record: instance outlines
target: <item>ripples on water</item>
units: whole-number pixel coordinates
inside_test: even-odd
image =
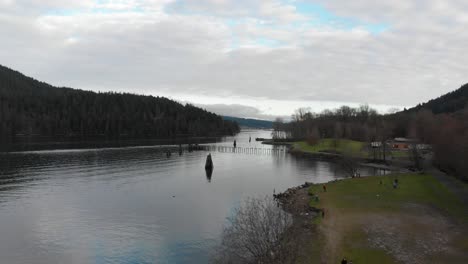
[[[226,218],[244,196],[271,194],[274,189],[278,192],[307,181],[324,182],[340,177],[344,174],[333,165],[325,162],[296,159],[283,152],[277,155],[212,152],[215,169],[209,180],[203,168],[207,152],[177,153],[168,158],[159,147],[136,147],[118,149],[100,149],[22,152],[0,155],[0,255],[3,263],[205,263],[216,245]],[[269,137],[269,131],[247,131],[236,136],[238,147],[272,148],[254,141],[255,137]],[[228,138],[217,145],[231,145],[233,138]],[[362,174],[373,174],[372,170],[363,170]],[[250,135],[253,142],[247,142]]]

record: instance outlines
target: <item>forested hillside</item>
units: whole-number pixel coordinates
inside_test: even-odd
[[[246,118],[242,118],[227,116],[222,117],[226,120],[233,121],[237,122],[240,126],[244,127],[253,128],[257,128],[270,129],[273,127],[273,123],[272,121],[264,120],[252,119]]]
[[[313,113],[305,109],[298,109],[294,115],[291,122],[285,123],[278,119],[274,124],[274,130],[273,137],[278,138],[286,138],[303,139],[312,144],[316,143],[320,138],[350,139],[365,142],[379,141],[384,142],[396,137],[402,137],[417,138],[421,142],[432,145],[434,153],[434,164],[442,169],[467,181],[468,161],[468,85],[464,85],[459,89],[423,104],[410,109],[393,114],[383,115],[365,105],[355,108],[345,106],[330,110],[325,110],[320,113]]]
[[[425,109],[432,111],[434,114],[447,113],[453,113],[459,111],[463,109],[467,106],[468,102],[468,84],[465,84],[458,89],[454,91],[450,92],[435,99],[433,99],[427,102],[410,109],[407,111],[414,111],[416,112],[420,110]]]
[[[206,136],[231,135],[240,131],[237,123],[224,120],[219,116],[188,104],[184,105],[163,97],[144,96],[131,94],[113,93],[98,93],[67,88],[57,88],[29,77],[0,65],[0,135],[3,141],[10,140],[20,136],[37,136],[87,138],[95,137],[118,138],[166,138],[182,136]]]

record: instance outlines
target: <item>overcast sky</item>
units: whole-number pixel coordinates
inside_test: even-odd
[[[315,111],[344,104],[357,105],[365,102],[383,111],[394,106],[401,107],[414,105],[453,90],[468,82],[468,29],[468,1],[464,0],[302,0],[29,0],[0,0],[0,64],[20,71],[35,78],[55,85],[99,91],[121,91],[164,96],[181,101],[189,101],[219,113],[246,117],[269,118],[279,115],[288,116],[298,107],[310,107]]]

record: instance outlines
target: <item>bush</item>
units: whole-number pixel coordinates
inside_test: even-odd
[[[215,257],[214,263],[293,263],[293,255],[296,250],[291,250],[291,242],[294,239],[287,239],[287,230],[292,224],[292,217],[280,208],[276,202],[270,197],[262,198],[249,198],[242,204],[229,219],[229,225],[223,230],[222,241]]]

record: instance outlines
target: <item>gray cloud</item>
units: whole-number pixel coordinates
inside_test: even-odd
[[[221,98],[252,98],[291,101],[330,101],[409,106],[440,95],[458,87],[468,80],[465,76],[468,59],[465,46],[468,41],[468,34],[465,29],[468,25],[467,4],[463,1],[405,1],[377,2],[368,0],[352,1],[318,1],[332,13],[366,22],[387,24],[388,29],[376,35],[364,28],[340,29],[329,25],[313,27],[291,26],[291,21],[302,21],[303,17],[290,3],[274,1],[219,1],[214,0],[192,1],[120,1],[111,8],[120,12],[92,12],[94,1],[16,1],[0,0],[0,63],[53,84],[98,90],[113,90],[152,94],[180,94],[209,96]],[[243,113],[239,106],[233,104],[232,109],[247,117],[261,117],[266,113],[247,107]],[[260,45],[258,39],[277,40],[281,45]],[[57,15],[49,10],[81,10],[73,14]],[[241,22],[231,25],[225,19],[242,18]],[[219,111],[228,111],[229,107],[212,106]]]

